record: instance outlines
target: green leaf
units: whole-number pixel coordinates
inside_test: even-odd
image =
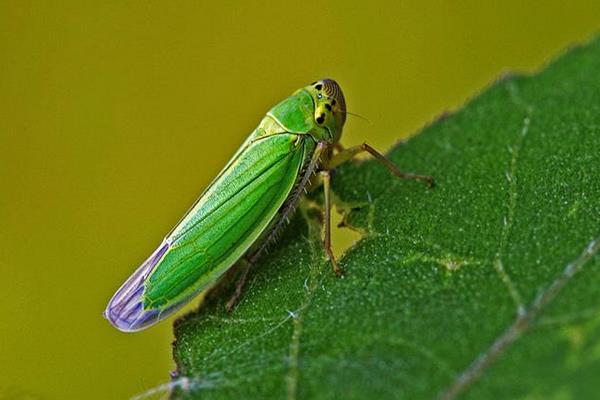
[[[398,180],[373,161],[344,165],[334,175],[334,191],[347,216],[345,221],[365,235],[340,261],[347,274],[338,280],[324,260],[320,245],[318,220],[299,213],[279,243],[257,265],[239,304],[231,315],[223,310],[228,291],[176,323],[174,354],[180,376],[173,379],[173,398],[212,399],[353,399],[442,398],[497,399],[595,398],[600,389],[600,134],[600,40],[573,49],[537,75],[505,77],[457,112],[427,127],[417,136],[394,147],[388,156],[402,169],[435,176],[436,188],[428,189],[419,182]]]

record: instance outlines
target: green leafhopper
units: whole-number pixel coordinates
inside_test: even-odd
[[[330,170],[361,152],[368,152],[381,162],[398,177],[423,180],[432,185],[431,177],[403,173],[381,154],[366,144],[344,149],[338,144],[347,115],[345,99],[340,87],[334,80],[324,79],[300,89],[271,109],[229,162],[155,251],[121,286],[109,302],[104,314],[113,326],[125,332],[142,330],[169,316],[201,292],[212,286],[228,270],[238,262],[245,259],[251,266],[267,245],[271,243],[293,212],[308,182],[315,173],[321,173],[325,193],[323,242],[325,251],[337,275],[342,275],[331,250],[330,230]],[[229,309],[239,296],[249,268],[242,273],[234,296],[227,305]]]

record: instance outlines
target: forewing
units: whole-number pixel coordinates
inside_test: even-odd
[[[125,331],[140,330],[161,320],[176,310],[198,293],[209,286],[243,255],[270,223],[292,190],[307,157],[305,142],[309,137],[287,133],[282,133],[251,142],[214,182],[155,252],[125,283],[110,301],[105,314],[114,326]]]

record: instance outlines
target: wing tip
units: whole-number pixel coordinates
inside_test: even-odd
[[[154,309],[144,309],[144,284],[147,278],[169,248],[169,243],[165,241],[157,249],[123,284],[116,292],[110,300],[103,314],[104,316],[114,327],[123,332],[135,332],[146,328],[159,321],[160,317],[160,310]]]

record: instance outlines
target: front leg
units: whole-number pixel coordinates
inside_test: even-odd
[[[320,174],[322,178],[324,193],[324,205],[322,231],[323,244],[326,254],[332,265],[334,273],[339,277],[343,276],[343,272],[339,267],[336,259],[333,253],[331,245],[331,190],[330,186],[331,175],[329,170],[321,170]]]
[[[434,183],[433,177],[408,173],[404,173],[398,169],[398,167],[390,161],[382,154],[366,143],[365,143],[342,150],[333,156],[326,165],[326,169],[330,170],[351,159],[360,153],[367,152],[373,156],[376,160],[384,165],[388,170],[401,179],[411,179],[420,180],[426,182],[429,187],[433,187]]]

